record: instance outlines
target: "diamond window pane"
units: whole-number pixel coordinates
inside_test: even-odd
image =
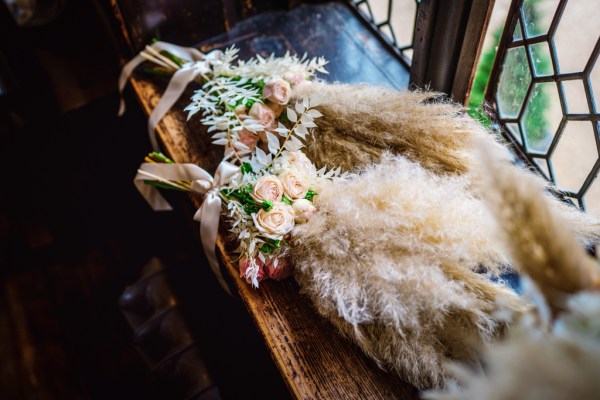
[[[522,6],[525,29],[527,37],[530,38],[546,34],[548,31],[559,2],[559,0],[524,0]]]
[[[588,121],[568,121],[552,155],[554,170],[557,186],[561,189],[567,190],[577,194],[598,159],[598,153],[592,123]]]
[[[561,82],[564,91],[567,109],[567,114],[587,114],[589,111],[586,94],[582,80],[578,79],[574,80],[570,80]]]
[[[529,46],[533,63],[534,71],[535,76],[546,76],[553,75],[554,73],[550,51],[547,41]]]
[[[542,154],[546,154],[554,137],[562,118],[562,111],[556,83],[553,82],[535,83],[528,99],[523,117],[521,121],[526,143],[527,151]]]
[[[508,50],[503,64],[496,94],[499,114],[503,118],[516,118],[519,114],[530,83],[532,79],[531,76],[524,47],[516,47]]]
[[[583,71],[589,59],[593,49],[600,35],[600,9],[598,0],[570,0],[567,4],[555,34],[554,38],[558,60],[559,70],[562,73],[579,72]]]

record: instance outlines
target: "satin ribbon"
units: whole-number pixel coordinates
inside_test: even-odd
[[[159,41],[147,46],[159,52],[165,50],[184,60],[190,60],[174,73],[165,91],[150,116],[148,123],[148,132],[151,144],[154,151],[160,151],[158,143],[155,134],[155,129],[158,124],[179,98],[189,83],[196,79],[199,76],[211,71],[210,65],[220,62],[224,53],[219,50],[214,50],[206,55],[195,48],[178,46],[165,42]],[[127,63],[123,68],[120,75],[118,84],[121,97],[118,115],[121,116],[125,111],[125,104],[122,93],[127,82],[136,67],[146,60],[140,53]]]
[[[169,204],[155,187],[145,184],[144,180],[155,180],[149,174],[170,181],[192,181],[191,191],[205,196],[201,206],[194,215],[194,219],[200,223],[200,233],[202,245],[209,263],[220,284],[227,293],[231,294],[230,290],[221,273],[219,263],[215,251],[215,246],[218,232],[222,201],[219,194],[220,190],[239,173],[239,167],[223,160],[218,167],[213,178],[208,172],[194,164],[178,164],[142,163],[134,180],[135,186],[152,208],[156,211],[173,210]]]

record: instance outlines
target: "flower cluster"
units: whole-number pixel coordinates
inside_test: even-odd
[[[282,127],[281,122],[286,122],[290,120],[289,116],[283,112],[290,99],[293,87],[309,80],[317,72],[326,73],[324,66],[327,62],[321,58],[307,59],[288,54],[279,58],[272,56],[266,59],[258,56],[247,61],[238,61],[236,65],[237,49],[231,48],[226,50],[220,62],[212,63],[210,72],[203,74],[203,87],[193,95],[191,104],[186,109],[189,118],[199,112],[204,116],[201,122],[209,127],[214,144],[225,146],[224,159],[242,164],[261,144],[265,151],[275,148],[277,135]]]
[[[279,280],[288,276],[291,271],[286,246],[295,225],[307,222],[317,210],[312,202],[319,179],[323,179],[303,153],[299,151],[283,151],[274,164],[266,170],[255,173],[249,163],[243,164],[241,168],[242,174],[223,191],[232,224],[231,232],[240,240],[239,253],[241,254],[239,262],[240,274],[247,282],[257,286],[260,281],[266,278]]]
[[[317,98],[305,98],[292,102],[292,88],[306,82],[318,72],[326,73],[324,66],[327,62],[321,58],[307,59],[288,54],[283,57],[262,58],[258,55],[247,61],[237,61],[237,49],[232,48],[213,54],[201,63],[202,88],[196,91],[186,109],[189,119],[200,111],[203,116],[202,123],[208,126],[208,132],[212,134],[213,143],[225,146],[225,159],[239,165],[240,173],[220,189],[220,198],[223,209],[231,221],[231,231],[239,241],[239,266],[241,277],[257,288],[260,281],[267,278],[279,280],[290,275],[291,267],[288,257],[290,237],[295,226],[307,222],[317,211],[313,201],[323,180],[341,177],[340,170],[318,170],[301,151],[306,137],[316,125],[314,121],[323,115],[314,108],[320,104]],[[170,181],[144,172],[145,175],[157,180],[146,182],[158,187],[192,191],[193,183],[186,181]],[[146,162],[166,162],[159,153],[147,157]]]

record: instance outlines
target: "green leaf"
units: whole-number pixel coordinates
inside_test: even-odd
[[[241,171],[243,174],[252,173],[253,171],[251,164],[247,162],[244,162],[241,167]]]
[[[287,203],[285,204],[291,205],[292,203],[292,201],[284,196],[283,198],[282,196],[282,202]]]
[[[310,189],[309,189],[306,194],[305,199],[312,201],[313,197],[317,195],[318,193]]]
[[[262,202],[262,209],[268,212],[269,210],[270,212],[273,208],[273,203],[271,201],[267,200],[266,200]]]
[[[271,254],[273,250],[273,249],[269,244],[265,243],[258,249],[262,252],[266,254]]]

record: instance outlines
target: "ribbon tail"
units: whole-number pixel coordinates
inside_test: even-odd
[[[195,79],[198,73],[193,69],[184,68],[175,72],[170,81],[166,89],[150,116],[148,122],[148,132],[151,144],[154,151],[160,151],[157,139],[155,133],[155,129],[158,124],[179,98],[189,83]]]
[[[118,116],[122,116],[124,113],[126,108],[125,103],[123,96],[123,91],[126,85],[129,78],[137,66],[146,60],[142,56],[138,54],[134,58],[127,62],[121,71],[119,78],[118,84],[118,88],[120,96],[120,103],[118,112]]]
[[[215,252],[215,248],[218,232],[221,208],[221,200],[218,196],[208,193],[201,207],[193,218],[200,223],[200,235],[203,248],[210,266],[223,289],[230,295],[232,294],[229,287],[221,273],[219,262]]]

